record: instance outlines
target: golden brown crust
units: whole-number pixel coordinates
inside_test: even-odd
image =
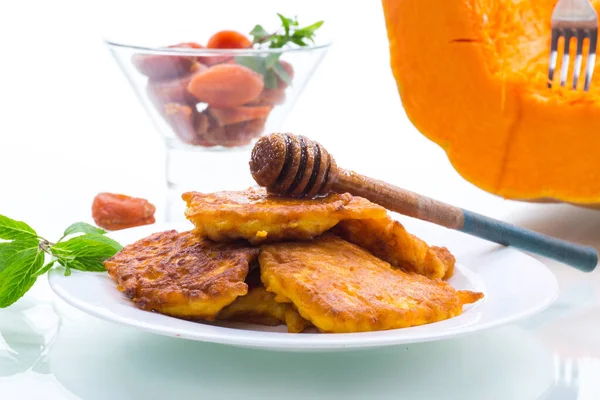
[[[174,230],[154,234],[127,246],[113,257],[105,261],[105,267],[120,289],[140,308],[182,318],[213,320],[220,310],[231,303],[238,297],[247,293],[247,286],[244,280],[248,272],[248,266],[258,255],[259,250],[240,243],[222,244],[200,238],[192,232],[179,233]]]
[[[376,256],[396,267],[400,268],[407,272],[415,272],[433,279],[440,278],[449,279],[454,271],[455,258],[446,248],[436,247],[430,247],[421,239],[407,232],[401,223],[388,217],[381,219],[346,220],[339,223],[331,230],[344,239],[369,251]]]
[[[298,333],[302,331],[311,324],[300,316],[291,304],[279,303],[275,301],[275,295],[267,291],[263,286],[251,288],[246,295],[239,297],[231,304],[223,309],[219,314],[217,318],[221,320],[227,320],[258,324],[262,325],[275,326],[284,323],[287,325],[289,333]]]
[[[449,250],[445,247],[432,246],[430,249],[442,262],[446,268],[444,275],[441,279],[447,280],[453,276],[455,268],[456,259]]]
[[[268,195],[265,189],[250,188],[245,191],[229,191],[206,194],[195,192],[184,193],[182,197],[187,203],[186,217],[196,226],[196,232],[213,240],[220,241],[243,238],[254,244],[292,239],[310,239],[326,231],[343,219],[382,218],[386,216],[386,209],[359,197],[354,197],[348,193],[342,194],[331,194],[323,198],[307,200],[298,200]]]
[[[292,242],[263,245],[259,259],[262,280],[267,290],[276,294],[276,301],[293,303],[302,317],[312,322],[320,331],[337,333],[384,330],[420,325],[447,319],[459,315],[464,304],[475,302],[484,296],[481,292],[457,291],[445,282],[391,268],[390,264],[375,257],[371,253],[332,234],[326,234],[314,240],[305,242]]]

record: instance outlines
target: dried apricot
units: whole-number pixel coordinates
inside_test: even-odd
[[[246,67],[235,64],[220,64],[214,66],[203,72],[195,75],[187,87],[188,91],[199,100],[215,107],[237,107],[256,99],[260,94],[264,87],[264,83],[261,75]]]
[[[242,146],[250,143],[255,138],[259,136],[263,133],[267,119],[256,119],[254,120],[246,121],[239,123],[224,126],[216,127],[210,130],[205,134],[205,138],[213,144],[228,147]]]
[[[229,55],[215,55],[213,56],[199,56],[198,59],[200,62],[208,66],[211,66],[219,64],[230,63],[235,63],[233,56]]]
[[[198,113],[195,120],[195,130],[197,134],[201,136],[205,134],[211,127],[211,122],[206,112],[201,112],[203,113]]]
[[[187,144],[198,146],[210,147],[214,146],[204,138],[205,133],[209,130],[210,126],[209,117],[204,113],[199,113],[194,106],[177,103],[169,103],[164,106],[164,116],[173,131],[181,141]]]
[[[169,103],[164,106],[164,111],[165,117],[174,132],[182,142],[189,144],[194,144],[198,140],[194,125],[196,109],[188,105],[176,103]]]
[[[224,30],[216,33],[208,40],[207,47],[217,49],[239,49],[248,48],[252,46],[252,42],[243,34],[239,32],[230,30]]]
[[[131,59],[133,64],[140,73],[152,79],[167,79],[185,75],[190,72],[196,61],[196,57],[190,56],[166,55],[144,54],[134,54]],[[205,48],[201,45],[194,42],[186,42],[168,46],[168,48],[191,48],[196,49]]]
[[[132,197],[123,194],[103,193],[99,193],[94,199],[92,205],[92,216],[97,226],[107,230],[113,231],[138,226],[153,224],[156,221],[154,215],[156,207],[144,199]]]
[[[194,144],[205,147],[211,147],[215,145],[206,139],[206,134],[211,127],[211,122],[209,117],[205,111],[201,113],[197,113],[194,123],[195,133],[196,131],[197,138]]]
[[[281,88],[272,89],[264,88],[259,97],[251,102],[250,102],[245,105],[252,106],[273,106],[282,104],[285,102],[286,96],[285,89]]]
[[[219,125],[229,125],[251,120],[267,118],[272,108],[267,106],[251,107],[243,107],[217,108],[209,107],[207,110],[217,123]]]
[[[152,79],[166,79],[186,74],[195,61],[192,57],[182,56],[150,55],[143,55],[137,54],[132,57],[132,62],[138,71],[142,74]]]
[[[131,61],[138,72],[146,76],[151,79],[166,79],[187,74],[196,60],[195,57],[185,56],[179,56],[159,54],[135,54],[131,57]],[[190,47],[188,44],[178,44],[168,47]]]
[[[197,99],[188,92],[187,87],[194,76],[205,71],[208,67],[196,61],[191,69],[191,72],[184,76],[167,80],[154,81],[150,80],[147,86],[147,94],[155,106],[161,108],[165,104],[171,102],[177,102],[187,104],[193,104],[197,103]]]
[[[209,66],[215,65],[221,63],[231,62],[235,62],[232,55],[218,55],[210,56],[202,55],[196,57],[196,60],[202,64]],[[179,45],[171,46],[169,47],[186,47],[198,49],[206,48],[198,43],[190,42],[188,43],[183,43]]]

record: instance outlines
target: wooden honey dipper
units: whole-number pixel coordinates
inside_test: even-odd
[[[363,197],[392,211],[430,222],[488,240],[506,246],[511,246],[556,260],[586,272],[594,270],[598,262],[598,253],[594,248],[579,245],[548,236],[497,220],[426,197],[375,179],[364,176],[338,167],[333,158],[322,145],[303,136],[288,134],[274,133],[259,139],[252,150],[250,168],[254,180],[261,186],[266,187],[269,192],[296,198],[312,198],[319,195],[325,195],[331,191],[341,193],[347,192],[353,195]]]

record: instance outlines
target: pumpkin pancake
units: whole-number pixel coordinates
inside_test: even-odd
[[[439,278],[448,279],[454,274],[455,258],[446,247],[431,247],[424,241],[406,231],[404,225],[388,217],[383,219],[359,220],[352,220],[342,221],[331,230],[344,239],[369,251],[376,256],[396,267],[400,268],[407,272],[415,272],[433,279]]]
[[[310,239],[330,229],[340,221],[349,219],[382,218],[386,217],[386,209],[361,197],[355,197],[348,193],[340,194],[333,193],[323,198],[298,200],[269,195],[265,189],[250,188],[244,191],[226,191],[207,194],[195,192],[183,193],[182,198],[187,202],[186,217],[195,225],[197,234],[218,241],[243,238],[254,244],[293,239]]]
[[[287,303],[279,303],[275,301],[275,295],[269,292],[263,287],[255,287],[250,289],[246,295],[239,297],[231,304],[223,309],[219,314],[217,318],[220,320],[226,320],[243,322],[262,325],[275,326],[285,323],[287,325],[289,333],[295,333],[302,332],[306,327],[312,324],[301,317],[291,304]]]
[[[282,243],[263,245],[259,259],[262,280],[267,290],[276,294],[275,301],[293,303],[302,317],[308,320],[323,332],[339,333],[384,330],[421,325],[452,318],[462,313],[463,305],[474,302],[483,297],[482,293],[454,289],[444,281],[431,279],[415,273],[407,273],[399,269],[393,269],[390,264],[374,256],[367,251],[332,234],[328,233],[312,241]]]
[[[257,258],[259,249],[250,247],[244,243],[217,243],[199,237],[192,232],[179,233],[173,230],[153,234],[127,246],[110,259],[106,260],[104,264],[110,275],[118,283],[118,288],[140,308],[180,318],[214,320],[222,308],[230,304],[239,296],[245,295],[249,289],[244,281],[248,273],[248,265]]]

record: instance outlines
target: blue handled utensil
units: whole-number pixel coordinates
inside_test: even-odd
[[[339,168],[332,157],[322,145],[302,136],[276,133],[260,138],[253,148],[250,163],[250,169],[253,177],[259,185],[267,188],[270,192],[297,198],[310,198],[330,192],[346,192],[369,199],[391,211],[434,223],[506,246],[510,246],[553,259],[586,272],[592,272],[598,263],[598,252],[594,248],[580,245],[548,236],[450,205],[357,173]]]
[[[576,244],[548,236],[478,214],[466,210],[462,210],[464,217],[463,226],[457,230],[500,244],[517,248],[553,259],[576,268],[585,272],[592,272],[598,263],[598,253],[595,248]]]

